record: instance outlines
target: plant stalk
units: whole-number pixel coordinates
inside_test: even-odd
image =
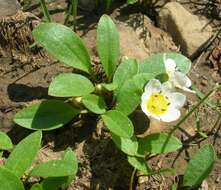
[[[40,0],[40,2],[44,16],[45,17],[47,22],[51,22],[52,21],[47,7],[45,0]]]
[[[215,91],[217,90],[215,89],[212,90],[203,98],[186,114],[173,128],[170,132],[171,136],[175,131],[175,130],[179,128],[182,123],[185,122],[186,119],[197,109],[198,109],[199,106],[206,101],[209,96]]]

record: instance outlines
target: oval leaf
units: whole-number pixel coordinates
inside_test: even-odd
[[[134,130],[133,125],[129,118],[122,113],[118,111],[114,110],[113,110],[106,112],[103,116],[102,114],[102,118],[105,124],[111,132],[118,136],[127,138],[131,138],[133,135]]]
[[[159,75],[166,72],[164,64],[164,54],[162,53],[157,53],[159,54],[155,54],[151,56],[146,59],[140,64],[139,65],[139,73],[150,73],[154,75],[155,76]]]
[[[79,114],[79,110],[78,110],[67,104],[61,101],[55,100],[48,100],[50,101],[46,101],[39,103],[34,104],[18,112],[15,116],[14,120],[17,124],[29,129],[38,130],[38,129],[45,130],[50,130],[55,129],[61,127],[70,121],[77,115]]]
[[[22,183],[19,178],[15,175],[13,174],[14,172],[12,169],[11,171],[5,168],[1,167],[0,168],[0,190],[24,190],[24,187]],[[13,172],[13,173],[11,172],[12,170]]]
[[[140,91],[134,83],[133,79],[131,79],[125,82],[125,83],[119,92],[118,92],[116,100],[116,107],[115,109],[120,111],[126,115],[128,115],[132,113],[137,107],[139,104],[141,100],[141,95]]]
[[[135,168],[141,171],[146,175],[148,175],[153,172],[151,170],[149,167],[146,162],[144,158],[140,158],[132,156],[127,155],[129,156],[126,157],[128,158],[128,162]]]
[[[103,88],[108,91],[113,91],[117,89],[118,87],[118,85],[114,83],[108,83],[110,84],[102,83],[101,84],[102,88]]]
[[[51,177],[44,179],[41,183],[42,190],[56,190],[60,189],[61,186],[67,182],[68,178],[69,177]]]
[[[83,76],[78,74],[68,73],[64,73],[55,77],[52,81],[49,87],[48,94],[52,96],[59,97],[72,97],[81,96],[89,94],[94,91],[94,87],[92,83],[87,78]]]
[[[148,153],[156,154],[167,153],[175,151],[178,149],[180,149],[182,146],[182,142],[181,144],[180,140],[173,136],[165,133],[154,133],[156,134],[151,134],[142,139],[139,139],[138,141],[139,145],[138,152],[143,155],[147,154]]]
[[[146,83],[151,79],[153,78],[153,75],[148,73],[144,73],[142,74],[138,74],[133,77],[133,78],[126,81],[120,90],[117,95],[116,106],[116,110],[118,110],[127,115],[131,114],[137,107],[140,104],[141,100],[141,96],[143,92],[143,88]]]
[[[111,79],[114,73],[115,72],[119,57],[119,36],[118,31],[114,23],[109,16],[105,15],[103,15],[100,19],[98,24],[97,35],[97,48],[99,56],[105,72],[108,78]]]
[[[138,142],[136,138],[137,137],[128,138],[120,137],[116,135],[112,134],[112,139],[118,148],[125,153],[129,155],[133,155],[131,156],[137,155],[138,146]]]
[[[73,171],[74,172],[72,168],[71,167],[68,162],[61,160],[52,160],[45,163],[39,165],[34,168],[29,175],[32,176],[37,176],[45,178],[50,177],[59,177],[72,175]]]
[[[169,59],[169,58],[174,60],[178,69],[179,70],[184,73],[188,73],[191,67],[191,62],[189,59],[182,55],[177,53],[157,53],[144,60],[143,63],[139,64],[139,73],[151,73],[155,75],[155,76],[160,75],[166,72],[164,64],[164,60]]]
[[[8,135],[0,131],[0,150],[8,150],[13,148],[13,145],[10,138],[7,136]]]
[[[213,145],[205,145],[195,154],[189,162],[186,170],[184,176],[184,186],[195,187],[196,187],[201,184],[204,179],[209,175],[212,170],[213,166],[215,162],[216,156],[215,152],[212,146]]]
[[[164,55],[166,59],[171,58],[169,59],[173,59],[176,63],[178,70],[179,70],[183,73],[187,74],[190,71],[192,62],[188,58],[181,54],[177,53],[165,53],[165,55]]]
[[[73,173],[71,175],[72,177],[76,175],[78,168],[78,163],[77,158],[74,152],[69,148],[65,151],[64,155],[63,160],[69,163],[69,164],[72,168],[73,169]]]
[[[85,95],[87,96],[82,97],[82,102],[87,109],[94,113],[98,114],[102,114],[106,112],[106,106],[103,98],[102,97],[91,94],[89,95]]]
[[[118,86],[117,92],[118,91],[119,91],[121,87],[122,87],[125,82],[126,81],[131,78],[138,73],[138,64],[136,60],[137,59],[128,59],[124,58],[122,62],[118,67],[115,73],[113,78],[113,82],[117,84]]]
[[[16,176],[21,177],[28,168],[29,168],[33,161],[40,147],[42,135],[41,131],[37,131],[28,136],[20,142],[19,143],[12,152],[7,160],[5,164],[5,167],[13,172]]]
[[[77,170],[77,161],[76,157],[72,151],[70,150],[68,150],[65,154],[63,159],[61,160],[52,160],[45,163],[43,163],[35,167],[30,173],[31,176],[37,176],[45,178],[50,177],[59,177],[72,176],[76,174]]]
[[[33,30],[33,35],[35,39],[36,42],[40,44],[53,56],[60,61],[68,65],[81,70],[89,73],[91,69],[90,58],[89,54],[84,44],[80,38],[69,28],[63,25],[55,23],[42,23]]]
[[[66,189],[72,182],[73,181],[78,170],[78,163],[77,158],[73,151],[69,148],[68,148],[65,153],[64,156],[64,158],[63,159],[73,164],[70,165],[74,165],[73,166],[75,169],[75,173],[71,174],[73,175],[67,176],[66,182],[65,180],[65,183],[62,184],[62,189]]]
[[[36,183],[36,184],[33,185],[30,190],[44,190],[41,184]]]

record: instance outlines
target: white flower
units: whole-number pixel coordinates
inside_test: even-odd
[[[190,88],[192,84],[190,79],[183,73],[177,70],[176,66],[176,62],[172,59],[168,58],[170,59],[165,59],[164,62],[165,68],[169,78],[168,80],[176,87],[185,91],[186,91],[190,92],[195,93],[195,91],[188,89]]]
[[[186,100],[186,96],[182,94],[177,92],[173,92],[173,89],[170,82],[166,82],[162,84],[161,84],[159,80],[154,79],[149,81],[145,87],[145,90],[143,94],[141,100],[142,98],[141,107],[143,112],[148,116],[165,122],[169,122],[177,120],[180,116],[181,114],[179,109],[183,106]]]

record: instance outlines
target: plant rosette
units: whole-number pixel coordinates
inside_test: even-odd
[[[190,79],[183,73],[178,70],[176,62],[172,59],[171,58],[167,59],[164,56],[164,63],[167,75],[168,75],[168,81],[175,87],[183,90],[189,92],[195,93],[195,91],[188,89],[191,87],[192,83]]]
[[[144,113],[148,116],[155,119],[160,120],[164,122],[171,122],[177,120],[180,116],[181,114],[180,110],[183,106],[184,105],[186,100],[186,96],[178,92],[174,92],[172,86],[170,82],[160,83],[160,81],[156,79],[153,79],[149,81],[145,87],[144,92],[142,95],[141,100],[141,108]]]

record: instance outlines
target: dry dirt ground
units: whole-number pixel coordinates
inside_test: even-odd
[[[72,72],[71,68],[67,67],[48,56],[43,50],[29,47],[34,41],[30,36],[30,31],[42,18],[42,13],[35,1],[30,1],[32,4],[23,4],[23,9],[32,13],[34,15],[21,15],[15,18],[10,18],[13,26],[19,19],[22,27],[26,27],[24,35],[13,36],[9,36],[8,42],[4,43],[1,40],[0,55],[0,122],[1,130],[7,132],[15,144],[31,132],[13,124],[12,120],[15,113],[22,108],[34,102],[52,98],[47,95],[47,88],[52,78],[58,74],[64,72]],[[76,152],[79,163],[79,170],[76,178],[71,185],[68,190],[125,190],[129,188],[130,179],[133,168],[127,163],[125,155],[120,152],[115,146],[111,140],[109,133],[103,129],[102,123],[98,122],[98,119],[91,114],[82,118],[78,118],[64,127],[53,131],[44,133],[43,145],[40,151],[36,162],[40,162],[58,158],[67,147],[71,147]],[[183,141],[184,147],[178,152],[151,158],[149,162],[153,168],[157,169],[165,167],[175,167],[177,174],[176,178],[173,174],[168,173],[161,175],[149,177],[141,177],[137,174],[134,184],[134,189],[139,190],[169,190],[174,182],[181,179],[186,166],[187,162],[196,151],[204,144],[210,143],[214,145],[218,158],[213,171],[210,175],[204,182],[204,190],[221,190],[221,140],[220,119],[218,114],[207,106],[203,104],[198,111],[200,122],[200,126],[204,132],[208,134],[208,138],[204,139],[196,134],[196,116],[193,114],[182,126],[182,130],[177,131],[177,136]],[[122,35],[122,53],[140,59],[144,59],[153,53],[167,51],[178,51],[177,47],[172,41],[170,36],[155,26],[155,16],[158,10],[151,9],[145,10],[134,7],[125,6],[120,3],[115,3],[111,15],[115,20]],[[195,85],[201,90],[206,93],[217,83],[221,83],[221,79],[217,67],[219,66],[212,67],[208,59],[208,55],[214,47],[219,46],[219,39],[216,39],[207,50],[200,54],[194,62],[190,77]],[[91,53],[93,62],[96,66],[98,62],[95,45],[96,37],[96,24],[99,19],[100,11],[92,11],[90,12],[80,9],[77,21],[77,32],[83,39]],[[219,15],[211,15],[211,11],[208,6],[203,5],[196,1],[180,1],[185,7],[201,17],[206,18],[215,31],[220,24]],[[53,19],[58,22],[62,22],[64,14],[65,1],[59,0],[50,4]],[[187,113],[198,100],[195,95],[188,94],[188,102],[182,113]],[[148,33],[148,40],[141,34],[140,29],[147,29]],[[211,97],[215,100],[219,100],[221,94],[217,93]],[[143,13],[148,14],[152,21],[147,18],[143,19]],[[99,134],[96,129],[101,126],[102,130]],[[23,36],[21,40],[18,36]]]

